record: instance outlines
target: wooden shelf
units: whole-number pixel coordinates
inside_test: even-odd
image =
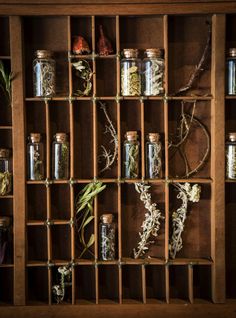
[[[0,129],[6,130],[4,129],[8,130],[12,130],[12,126],[8,126],[0,125]]]
[[[10,56],[0,55],[0,59],[3,60],[9,60],[12,58]]]

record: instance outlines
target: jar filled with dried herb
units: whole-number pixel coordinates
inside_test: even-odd
[[[37,50],[35,54],[37,56],[36,57],[33,62],[33,76],[34,92],[34,96],[37,97],[51,97],[55,95],[55,62],[53,58],[52,60],[52,52],[47,50]]]
[[[236,132],[233,132],[228,134],[228,139],[226,143],[226,178],[229,179],[236,179]]]
[[[60,179],[68,179],[69,177],[69,144],[68,139],[66,133],[58,133],[54,136],[54,140],[52,146],[52,178],[57,180]]]
[[[4,217],[0,217],[0,264],[3,264],[6,260],[7,256],[7,252],[9,240],[10,230],[10,218],[5,216]]]
[[[99,225],[99,250],[100,259],[103,260],[114,260],[116,255],[116,250],[115,246],[116,242],[116,225],[113,221],[113,215],[111,214],[104,214],[100,217],[101,221]]]
[[[141,61],[138,57],[138,50],[136,49],[125,49],[123,50],[123,54],[124,58],[121,61],[121,95],[126,96],[137,96],[141,95]]]
[[[41,141],[41,135],[38,133],[31,133],[29,137],[29,141],[27,145],[28,163],[28,179],[31,180],[40,180],[44,179],[44,149],[43,144]]]
[[[0,195],[4,196],[5,195],[9,194],[12,190],[12,175],[11,164],[10,151],[9,149],[1,148],[0,151]]]
[[[236,95],[236,48],[230,48],[229,51],[229,55],[227,59],[227,94],[230,95]]]
[[[146,144],[146,174],[147,178],[151,179],[156,178],[160,178],[161,176],[161,171],[162,163],[161,154],[162,146],[160,140],[160,135],[157,133],[149,133],[148,136],[148,140]]]
[[[164,64],[163,53],[164,53],[163,49],[157,48],[153,48],[149,49],[146,49],[145,53],[146,57],[143,60],[142,65],[142,69],[143,95],[148,96],[156,96],[164,93]]]
[[[138,135],[137,131],[128,131],[125,136],[126,140],[124,141],[123,152],[124,175],[125,178],[134,179],[139,177],[139,171],[140,151],[140,144],[138,140]]]

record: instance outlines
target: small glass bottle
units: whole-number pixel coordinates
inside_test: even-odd
[[[31,133],[29,139],[29,141],[27,145],[28,163],[28,179],[31,180],[43,180],[44,178],[44,151],[43,144],[41,141],[41,135],[38,133]]]
[[[52,58],[52,52],[47,50],[37,50],[35,53],[36,57],[33,62],[33,76],[34,92],[34,96],[37,97],[51,97],[55,95],[55,62]]]
[[[124,57],[121,61],[121,95],[126,96],[140,96],[141,94],[141,61],[138,57],[138,50],[136,49],[124,49],[123,52]]]
[[[143,95],[148,96],[157,96],[164,93],[164,68],[163,49],[157,48],[153,48],[149,49],[146,49],[145,53],[146,57],[143,60],[142,65],[143,75],[142,79],[143,83]]]
[[[127,138],[124,142],[123,151],[123,157],[124,173],[124,177],[130,179],[134,178],[134,179],[139,177],[139,171],[140,151],[140,144],[138,140],[138,136],[137,131],[128,131],[125,136]]]
[[[12,190],[12,175],[11,166],[10,155],[10,151],[9,149],[1,148],[0,151],[0,195],[4,196],[5,195],[9,194]]]
[[[115,248],[116,240],[116,225],[113,221],[113,215],[111,214],[103,214],[100,219],[101,221],[99,225],[99,237],[100,245],[99,243],[100,249],[100,259],[103,260],[114,260],[116,255],[116,246]]]
[[[227,94],[230,95],[236,95],[236,48],[230,48],[229,51],[229,55],[227,59]]]
[[[161,173],[162,163],[161,154],[162,146],[160,140],[160,135],[157,133],[149,133],[148,136],[148,140],[146,144],[146,176],[148,179],[159,178],[161,177]]]
[[[57,180],[62,179],[68,179],[69,177],[69,142],[68,142],[66,133],[58,133],[54,136],[54,140],[52,146],[52,178]]]
[[[3,264],[4,261],[6,261],[7,251],[9,241],[10,225],[10,218],[8,217],[0,217],[0,264]]]
[[[236,179],[236,132],[233,132],[228,134],[228,140],[226,143],[226,178],[229,179]]]

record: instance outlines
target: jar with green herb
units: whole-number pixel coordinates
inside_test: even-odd
[[[68,179],[69,177],[69,144],[68,140],[67,135],[66,133],[58,133],[54,136],[54,140],[52,146],[52,178],[57,180],[64,179]]]
[[[229,179],[236,179],[236,132],[232,132],[228,134],[228,139],[226,143],[226,178]]]
[[[123,54],[124,58],[121,61],[121,95],[126,96],[140,96],[141,94],[141,61],[138,57],[138,50],[136,49],[125,49],[123,50]]]
[[[160,178],[161,176],[161,171],[162,163],[161,154],[162,146],[160,140],[160,135],[157,133],[149,133],[148,136],[148,140],[146,143],[146,177],[150,179],[156,178]]]
[[[7,255],[9,253],[7,253],[9,241],[10,229],[10,217],[9,217],[3,216],[5,217],[0,217],[0,264],[2,264],[6,261]]]
[[[100,219],[101,221],[99,225],[99,255],[100,259],[105,261],[108,260],[114,260],[116,255],[116,245],[115,247],[116,241],[116,225],[114,221],[113,223],[113,215],[111,214],[103,214]]]
[[[160,95],[164,93],[164,68],[163,49],[157,48],[153,48],[149,49],[146,49],[145,52],[146,57],[143,59],[142,66],[142,73],[143,91],[143,95],[148,96],[156,96]]]
[[[1,148],[0,151],[0,195],[3,196],[9,194],[12,190],[12,175],[11,164],[10,151],[9,149]]]
[[[229,51],[229,55],[227,59],[227,94],[230,95],[236,95],[236,48],[230,48]]]
[[[125,136],[126,140],[124,141],[123,150],[123,157],[124,173],[124,177],[130,179],[134,179],[139,177],[139,171],[140,151],[140,144],[138,140],[138,135],[137,131],[128,131]]]
[[[56,78],[55,69],[55,61],[52,57],[52,52],[47,50],[37,50],[35,53],[36,57],[33,62],[33,76],[34,96],[37,97],[53,97],[55,94],[55,76]]]
[[[43,180],[44,178],[44,147],[42,142],[41,141],[41,135],[38,133],[31,133],[29,137],[29,141],[27,145],[27,149],[28,177],[29,180]]]

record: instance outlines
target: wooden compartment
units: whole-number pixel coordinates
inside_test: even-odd
[[[225,117],[226,123],[225,121],[226,129],[226,140],[228,137],[228,133],[236,131],[236,100],[234,99],[230,100],[226,100],[225,111]]]
[[[42,140],[45,146],[46,132],[46,110],[45,103],[42,101],[28,101],[25,103],[26,121],[27,125],[26,127],[26,131],[27,139],[30,135],[30,133],[34,133],[34,132],[43,134],[42,135]],[[46,151],[46,146],[45,149]]]
[[[92,45],[92,17],[90,16],[80,16],[76,17],[71,17],[70,21],[71,31],[71,44],[73,45],[74,36],[82,36],[87,42],[91,51],[93,50]]]
[[[38,220],[45,221],[47,218],[47,212],[46,193],[46,189],[45,185],[37,184],[28,184],[27,187],[27,204],[28,208],[27,213],[27,217],[28,221],[33,220]]]
[[[118,267],[115,265],[100,265],[98,269],[99,295],[99,303],[102,304],[113,303],[117,303],[119,300],[119,292]]]
[[[95,37],[96,49],[96,53],[99,54],[98,49],[98,42],[100,38],[100,26],[102,26],[103,31],[106,38],[108,38],[112,46],[113,51],[110,55],[115,55],[117,51],[116,42],[117,44],[116,31],[116,17],[112,16],[105,16],[100,17],[99,16],[95,17]],[[111,56],[108,56],[108,60],[110,57]],[[113,56],[114,59],[115,56]]]
[[[8,105],[8,101],[4,94],[3,94],[1,90],[0,110],[0,129],[11,129],[12,121],[12,109],[11,105]],[[0,60],[3,64],[5,72],[8,74],[11,72],[11,66],[10,59],[6,58],[3,57],[5,56],[1,56],[1,47],[0,50]],[[1,28],[1,18],[0,21],[0,32],[2,31]],[[1,46],[2,44],[2,43],[0,44]]]
[[[159,265],[149,265],[145,267],[146,277],[146,293],[147,303],[153,304],[154,303],[161,303],[166,302],[166,275],[165,266]]]
[[[0,38],[3,39],[0,44],[0,57],[9,57],[10,55],[10,41],[9,24],[9,19],[10,18],[1,16],[0,19]]]
[[[211,266],[195,265],[197,266],[193,266],[193,289],[194,303],[198,303],[207,302],[211,301],[212,297],[211,286]]]
[[[131,303],[141,303],[143,300],[142,278],[141,268],[139,265],[126,265],[122,267],[122,288],[123,302],[124,304]]]
[[[61,270],[64,265],[60,266],[53,266],[52,270],[51,268],[52,284],[51,296],[52,302],[53,304],[57,304],[57,299],[54,294],[53,291],[53,286],[58,285],[60,286],[61,284],[61,275],[58,271],[59,267]],[[72,299],[72,295],[71,274],[69,277],[69,275],[64,278],[65,288],[65,293],[63,301],[58,305],[61,305],[71,304]]]
[[[96,299],[95,284],[95,270],[94,266],[84,265],[80,265],[76,267],[75,272],[75,295],[76,303],[79,304],[86,304],[95,303]]]
[[[70,189],[69,185],[65,184],[53,184],[51,188],[51,218],[55,220],[70,220],[71,213],[70,212]]]
[[[67,224],[63,225],[60,224],[56,225],[52,225],[51,228],[51,237],[52,255],[52,259],[55,260],[64,260],[69,262],[71,259],[71,239],[70,232],[71,230],[69,225]]]
[[[14,298],[13,291],[13,284],[14,280],[13,269],[12,267],[2,267],[1,265],[0,270],[0,279],[1,283],[0,294],[0,304],[3,305],[12,305],[13,303],[13,296]]]
[[[13,203],[12,196],[10,195],[6,196],[1,196],[0,199],[0,216],[8,216],[13,217]]]
[[[97,59],[96,64],[96,72],[97,92],[97,96],[116,96],[117,90],[117,85],[116,80],[117,82],[116,67],[116,59],[108,58],[100,58],[102,59]]]
[[[1,129],[0,138],[0,147],[3,148],[8,148],[12,149],[12,130],[10,129],[3,129],[2,131]],[[9,155],[12,156],[12,153]]]
[[[27,270],[27,293],[26,297],[28,306],[29,305],[44,305],[48,304],[49,299],[48,292],[48,270],[46,267],[40,266],[36,266],[34,267],[28,267]]]
[[[44,225],[38,226],[40,225],[28,225],[27,230],[27,256],[28,262],[38,262],[42,261],[46,262],[48,260],[47,245],[47,227]]]
[[[169,266],[169,286],[170,298],[170,302],[174,303],[179,302],[183,302],[185,303],[189,301],[188,286],[188,270],[187,266],[179,265],[175,265],[177,266]]]

